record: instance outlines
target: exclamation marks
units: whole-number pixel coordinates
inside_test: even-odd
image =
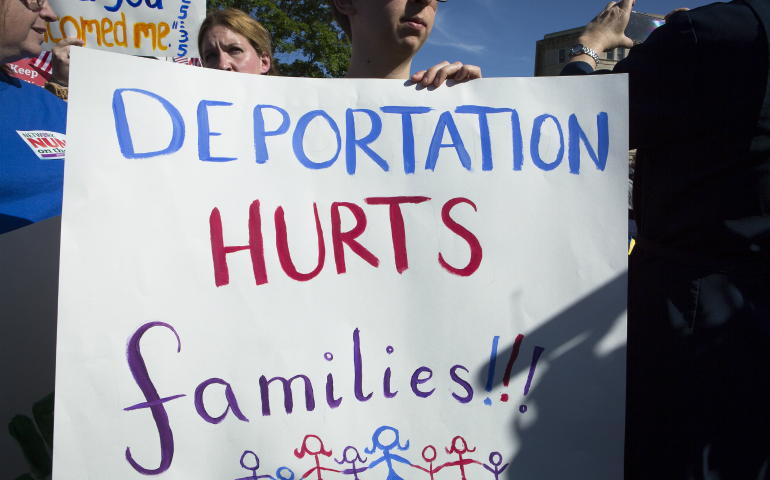
[[[524,335],[520,334],[516,338],[512,350],[511,355],[508,362],[505,370],[504,375],[503,383],[504,387],[508,387],[510,381],[510,377],[513,365],[516,360],[518,356],[521,344],[524,338]],[[507,393],[502,393],[500,399],[502,402],[506,402],[510,399]]]
[[[539,358],[545,349],[542,347],[536,346],[534,349],[532,362],[530,368],[527,381],[524,390],[524,397],[528,394],[535,371]],[[522,413],[526,413],[527,409],[526,405],[521,404],[518,410]]]
[[[524,335],[520,334],[516,337],[503,377],[503,386],[507,388],[509,384],[513,366],[518,357],[524,337]],[[495,336],[493,340],[492,348],[488,372],[488,378],[485,390],[491,393],[492,389],[495,371],[498,346],[500,336]],[[545,349],[544,347],[534,346],[533,356],[526,384],[524,388],[524,397],[528,394],[531,387],[532,380],[534,376],[538,361]],[[501,393],[500,402],[508,402],[510,398],[507,393]],[[484,405],[491,406],[493,401],[487,396],[484,401]],[[526,405],[520,405],[519,411],[524,414],[527,410]]]
[[[485,389],[487,392],[491,392],[493,384],[496,363],[497,349],[500,336],[495,336],[493,341],[488,372],[488,378],[487,383]],[[488,397],[483,401],[487,406],[491,406],[493,401]]]

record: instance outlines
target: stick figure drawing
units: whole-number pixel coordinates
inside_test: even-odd
[[[438,466],[434,470],[433,465],[433,461],[435,461],[437,454],[435,449],[432,445],[428,445],[423,449],[422,454],[423,459],[429,464],[429,469],[426,469],[420,466],[416,465],[412,465],[413,467],[421,470],[425,472],[430,474],[430,480],[434,480],[434,474],[441,470],[445,465]]]
[[[244,451],[240,459],[240,464],[243,468],[252,472],[252,475],[248,477],[243,477],[235,480],[255,480],[263,478],[273,478],[269,475],[262,475],[258,476],[256,472],[259,468],[260,463],[258,456],[254,452],[250,451]],[[247,456],[251,455],[253,458],[254,462],[248,462],[250,463],[254,463],[253,467],[247,465],[245,461]]]
[[[357,474],[367,470],[367,467],[363,466],[356,469],[356,462],[365,463],[368,459],[361,459],[360,455],[356,448],[352,446],[345,447],[341,461],[336,459],[335,458],[335,462],[341,465],[348,463],[352,464],[352,468],[343,470],[341,473],[345,475],[353,475],[355,480],[359,480]],[[351,458],[348,457],[348,452],[353,452]]]
[[[460,436],[456,436],[452,441],[451,448],[446,448],[446,452],[450,454],[454,453],[458,454],[459,460],[452,462],[448,462],[442,465],[442,467],[447,466],[459,466],[461,473],[461,480],[467,480],[465,474],[465,465],[474,464],[482,464],[474,459],[463,458],[463,454],[476,451],[476,448],[469,449],[464,438]]]
[[[499,466],[502,462],[502,455],[498,452],[492,452],[489,456],[489,462],[495,467],[493,468],[483,463],[484,468],[493,473],[495,477],[495,480],[498,480],[499,475],[506,469],[509,464],[507,463],[501,467]]]
[[[326,451],[325,452],[322,440],[317,435],[306,435],[303,441],[301,448],[294,451],[295,456],[299,459],[302,459],[306,454],[314,457],[315,459],[316,466],[307,471],[301,478],[303,479],[309,476],[312,472],[317,471],[317,480],[322,480],[321,471],[323,470],[340,473],[339,470],[321,467],[319,458],[320,454],[331,458],[332,450]],[[308,439],[314,439],[319,443],[316,451],[311,450],[308,444]]]
[[[386,480],[404,480],[398,476],[394,470],[392,461],[396,461],[408,465],[413,465],[408,460],[398,455],[390,452],[394,448],[403,451],[409,449],[409,441],[402,447],[399,443],[399,432],[395,428],[387,426],[382,426],[375,431],[372,438],[373,446],[371,449],[365,449],[366,454],[373,454],[378,450],[382,450],[382,456],[370,463],[368,469],[372,469],[381,462],[385,461],[389,471]],[[381,435],[386,432],[392,432],[395,436],[394,440],[387,445],[383,445],[381,439]]]

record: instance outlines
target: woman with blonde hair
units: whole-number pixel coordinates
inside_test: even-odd
[[[259,75],[278,75],[278,71],[273,59],[270,33],[258,22],[249,15],[237,9],[224,9],[209,13],[200,28],[198,38],[198,45],[203,67]]]

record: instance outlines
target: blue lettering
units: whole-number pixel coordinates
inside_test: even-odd
[[[402,149],[403,153],[404,171],[408,174],[413,174],[415,171],[415,158],[414,141],[413,126],[411,116],[413,114],[422,114],[430,112],[432,109],[425,107],[386,106],[379,109],[384,113],[400,114],[402,118],[402,139],[403,145]]]
[[[456,107],[455,113],[468,114],[475,114],[479,116],[479,121],[482,155],[482,171],[489,171],[493,169],[493,161],[489,128],[487,114],[502,113],[511,112],[512,138],[513,144],[514,170],[520,170],[523,156],[523,144],[518,115],[516,110],[507,108],[496,108],[468,105]]]
[[[531,138],[530,151],[533,162],[537,167],[545,171],[550,171],[557,167],[562,161],[564,153],[564,139],[561,127],[556,117],[548,114],[544,114],[536,118],[533,125],[533,129]],[[558,129],[560,140],[560,148],[554,161],[550,164],[543,161],[540,156],[539,147],[542,126],[546,119],[552,119]]]
[[[607,112],[602,112],[597,115],[598,143],[598,158],[589,142],[586,135],[579,124],[575,114],[572,114],[569,119],[568,129],[569,133],[569,146],[568,157],[570,168],[570,173],[579,174],[580,162],[580,141],[582,140],[589,155],[595,164],[598,170],[602,171],[605,169],[609,148],[609,139],[608,116]]]
[[[209,137],[214,136],[220,136],[221,133],[210,131],[207,107],[212,106],[231,106],[232,103],[216,101],[202,100],[199,104],[197,109],[198,127],[198,148],[199,158],[201,161],[220,162],[226,162],[236,160],[236,158],[226,157],[212,157],[210,151],[210,144]]]
[[[471,160],[465,148],[456,126],[450,112],[446,111],[440,117],[431,142],[425,168],[434,171],[441,148],[454,147],[464,168],[471,171]],[[442,144],[445,128],[449,131],[452,143],[448,144]]]
[[[254,110],[253,114],[254,124],[254,143],[256,155],[256,162],[260,164],[264,163],[270,158],[267,150],[266,141],[266,136],[275,136],[284,134],[288,131],[290,124],[290,118],[288,113],[284,110],[276,106],[268,105],[257,105]],[[281,124],[276,130],[266,131],[262,110],[266,108],[276,110],[281,114],[282,118]]]
[[[321,169],[330,167],[337,159],[341,150],[341,138],[339,129],[333,119],[325,112],[321,110],[314,110],[303,115],[297,123],[293,136],[292,142],[295,155],[302,165],[311,169]],[[323,118],[329,125],[335,133],[337,142],[337,148],[336,152],[332,158],[326,162],[316,163],[309,159],[305,153],[303,143],[306,128],[313,119],[319,116]]]
[[[171,154],[177,152],[183,145],[185,134],[185,129],[184,122],[180,113],[172,104],[163,98],[157,95],[147,91],[138,89],[116,89],[113,96],[113,111],[115,122],[116,132],[121,152],[126,159],[139,159]],[[160,102],[171,118],[173,129],[171,141],[166,149],[154,152],[139,153],[135,153],[133,144],[129,129],[122,93],[127,91],[138,93],[148,96]]]
[[[386,161],[368,146],[377,139],[381,133],[382,129],[382,122],[378,115],[373,111],[365,109],[347,109],[346,114],[346,160],[347,172],[351,175],[355,174],[356,168],[356,146],[362,150],[381,168],[385,171],[389,171],[389,167]],[[355,121],[354,112],[366,113],[372,123],[371,132],[361,139],[356,139]]]

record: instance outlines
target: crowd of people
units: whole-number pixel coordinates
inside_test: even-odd
[[[634,178],[633,211],[638,230],[636,246],[629,258],[628,338],[625,471],[626,479],[770,479],[770,304],[770,2],[766,0],[735,0],[690,10],[677,8],[646,42],[636,45],[623,34],[635,0],[612,1],[583,31],[561,75],[629,74],[629,146],[637,150]],[[17,132],[66,132],[66,103],[47,91],[19,81],[0,71],[0,234],[61,214],[64,161],[38,159]],[[352,48],[348,78],[391,78],[438,86],[450,78],[458,81],[481,78],[479,67],[445,62],[410,75],[412,59],[431,34],[438,0],[328,0],[336,21],[351,41]],[[200,27],[198,45],[203,67],[257,75],[278,75],[269,32],[247,13],[231,9],[212,11]],[[57,18],[47,0],[0,0],[0,65],[39,54],[46,23]],[[77,39],[64,39],[54,50],[54,84],[66,89],[70,47],[81,45]],[[632,49],[611,71],[594,71],[598,53],[620,47]]]

